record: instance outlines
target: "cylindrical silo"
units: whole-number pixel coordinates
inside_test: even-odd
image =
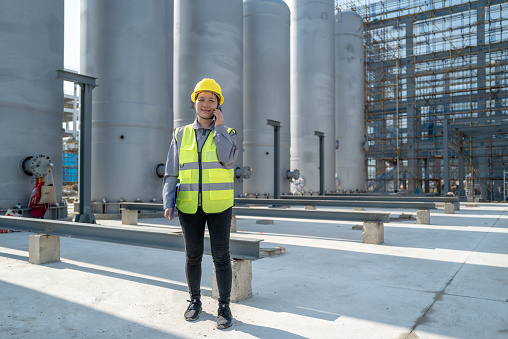
[[[0,18],[1,27],[0,32],[0,196],[0,210],[4,211],[19,204],[26,209],[28,205],[34,183],[31,176],[24,173],[20,165],[23,159],[31,156],[50,159],[54,166],[52,171],[57,191],[57,201],[61,203],[62,171],[62,130],[63,108],[63,82],[56,79],[56,70],[63,69],[64,47],[64,0],[45,2],[34,0],[21,1],[15,0],[6,0],[1,3]]]
[[[290,20],[289,7],[281,0],[244,0],[244,19],[243,23],[244,31],[244,107],[243,111],[244,127],[244,162],[252,167],[253,171],[250,179],[244,182],[244,192],[249,195],[256,194],[274,196],[274,127],[267,125],[267,119],[279,121],[281,125],[280,132],[280,149],[279,194],[290,193],[290,182],[286,175],[290,168],[290,68],[289,64],[290,56]]]
[[[305,183],[302,189],[304,193],[312,192],[316,193],[320,191],[319,144],[319,138],[315,135],[315,131],[324,133],[324,191],[335,191],[335,90],[334,31],[334,0],[286,0],[291,12],[291,167],[299,169]]]
[[[82,3],[81,73],[97,78],[98,87],[93,90],[92,117],[92,201],[116,202],[120,200],[149,202],[154,201],[161,201],[161,178],[156,175],[155,167],[165,161],[172,133],[172,56],[173,0],[143,2],[135,0],[87,0]]]
[[[221,87],[224,98],[222,109],[225,120],[224,125],[237,130],[237,141],[240,151],[234,167],[242,167],[243,117],[243,75],[243,0],[217,0],[213,1],[203,0],[175,0],[174,45],[174,127],[180,127],[193,122],[195,118],[195,113],[190,96],[197,82],[205,78],[214,78]],[[242,193],[242,183],[235,178],[235,196]]]
[[[335,91],[336,109],[336,130],[339,146],[336,156],[336,168],[339,181],[339,190],[364,190],[366,185],[364,148],[365,140],[364,105],[364,56],[363,33],[363,19],[355,12],[338,12],[336,14],[336,33],[335,37],[336,59],[336,87]]]

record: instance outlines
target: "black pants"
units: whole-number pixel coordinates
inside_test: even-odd
[[[201,280],[201,266],[204,247],[204,241],[205,223],[207,224],[209,232],[212,255],[216,273],[216,279],[218,287],[220,303],[229,303],[230,299],[232,280],[232,273],[229,248],[230,232],[232,213],[232,207],[223,212],[215,214],[205,214],[200,206],[195,214],[186,214],[179,211],[178,215],[182,229],[185,243],[186,263],[186,276],[191,298],[199,298],[201,294],[200,284]]]

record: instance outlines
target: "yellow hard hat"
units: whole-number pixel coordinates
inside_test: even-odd
[[[224,96],[223,98],[221,88],[219,85],[214,79],[208,78],[204,78],[204,79],[197,83],[191,97],[192,102],[195,102],[197,94],[201,92],[211,92],[217,95],[220,99],[219,105],[222,105],[224,101]]]

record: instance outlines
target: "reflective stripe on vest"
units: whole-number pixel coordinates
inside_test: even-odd
[[[213,141],[213,135],[209,134],[201,150],[201,160],[198,153],[198,147],[194,130],[191,124],[184,127],[182,137],[180,144],[179,165],[179,174],[180,186],[177,201],[177,208],[184,213],[191,214],[197,212],[200,183],[200,167],[201,169],[201,189],[202,195],[201,204],[204,212],[209,213],[219,213],[233,206],[234,196],[234,169],[227,169],[219,162],[215,145]],[[232,130],[228,128],[228,133]]]

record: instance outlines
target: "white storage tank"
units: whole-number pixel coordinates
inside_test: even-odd
[[[302,189],[304,193],[319,192],[320,188],[319,149],[319,138],[315,135],[315,131],[324,133],[324,191],[335,191],[335,60],[334,34],[335,26],[333,0],[286,0],[291,12],[291,167],[299,169],[302,177],[306,180]]]
[[[290,68],[289,64],[290,56],[290,20],[289,7],[281,0],[244,0],[244,7],[244,107],[243,111],[244,127],[244,162],[252,167],[253,171],[250,179],[244,182],[244,192],[250,195],[274,196],[274,127],[267,125],[267,119],[279,121],[281,125],[280,132],[280,151],[279,194],[290,193],[290,182],[286,175],[290,168]]]
[[[53,175],[57,191],[57,201],[61,203],[62,193],[62,130],[63,108],[63,82],[56,79],[58,69],[63,69],[64,47],[64,0],[49,1],[29,0],[24,1],[14,0],[5,0],[1,2],[0,19],[1,27],[0,40],[0,204],[0,210],[4,211],[18,204],[27,209],[34,183],[32,176],[24,173],[20,166],[23,159],[32,156],[39,159],[47,159],[48,162],[37,162],[45,167],[50,161],[54,164]]]
[[[213,78],[221,87],[225,102],[222,106],[226,126],[233,128],[237,131],[237,141],[240,151],[234,167],[242,167],[243,117],[243,4],[242,0],[196,0],[192,1],[184,0],[175,0],[174,31],[174,126],[179,127],[192,123],[196,117],[190,96],[196,84],[204,78]],[[243,190],[241,181],[235,178],[235,196],[241,194]]]
[[[173,1],[101,0],[87,0],[82,2],[82,22],[81,73],[96,77],[98,86],[93,90],[92,116],[92,200],[98,202],[138,201],[147,202],[160,202],[162,181],[155,173],[155,167],[165,161],[172,133],[172,51]]]
[[[363,19],[356,12],[337,12],[336,14],[336,33],[335,37],[336,55],[336,87],[335,91],[336,105],[336,130],[339,147],[337,152],[336,163],[337,176],[339,180],[339,190],[366,190],[366,174],[364,149],[365,141],[364,102],[365,95],[364,68]]]

